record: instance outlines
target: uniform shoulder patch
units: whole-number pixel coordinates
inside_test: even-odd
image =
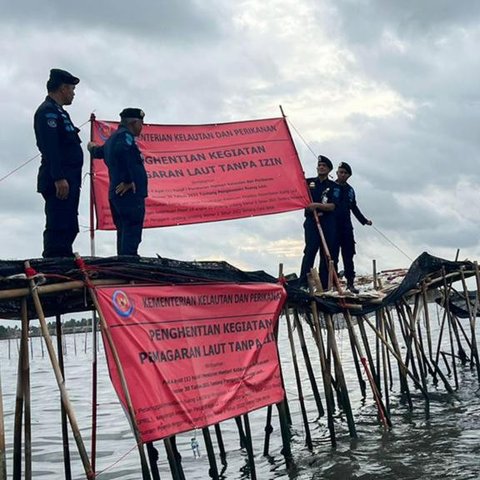
[[[56,128],[57,126],[57,122],[55,118],[51,118],[47,119],[47,125],[52,128]]]
[[[134,141],[134,137],[130,133],[126,133],[125,136],[125,140],[126,144],[130,146],[133,145]]]

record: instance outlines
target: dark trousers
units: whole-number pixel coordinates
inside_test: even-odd
[[[314,219],[307,217],[304,223],[305,249],[304,247],[300,276],[300,284],[307,284],[307,276],[314,264],[317,253],[320,251],[319,275],[324,290],[328,288],[328,277],[329,267],[325,253],[321,245],[321,241],[319,231]],[[334,225],[328,224],[321,224],[322,229],[328,248],[333,260],[334,258],[333,254],[336,250],[336,234]]]
[[[45,207],[46,223],[43,235],[43,251],[42,255],[44,258],[59,257],[73,257],[73,243],[79,231],[78,218],[78,209],[80,193],[80,185],[77,186],[70,182],[70,187],[68,199],[61,200],[56,197],[55,190],[41,193],[45,200]]]
[[[353,283],[355,276],[354,263],[353,258],[356,252],[355,249],[355,244],[353,228],[347,225],[345,228],[338,228],[338,248],[341,253],[345,279],[346,277],[347,283]],[[335,257],[335,266],[337,269],[339,254],[337,250]]]
[[[142,238],[142,232],[145,213],[145,199],[132,196],[127,194],[126,196],[117,196],[109,199],[113,221],[117,230],[117,255],[138,255],[138,247]]]

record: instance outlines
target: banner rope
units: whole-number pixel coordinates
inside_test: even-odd
[[[372,225],[375,231],[379,234],[384,238],[393,246],[398,250],[407,258],[413,263],[413,259],[407,254],[398,246],[384,234],[374,225]],[[310,146],[295,126],[288,118],[287,120],[288,122],[296,133],[300,138],[313,155],[317,158],[317,155]]]
[[[95,478],[97,478],[104,474],[109,470],[118,464],[125,458],[136,448],[137,448],[137,444],[134,444],[127,452],[122,455],[114,462],[110,465],[109,465],[105,468],[99,472],[95,474]]]
[[[36,155],[30,158],[20,165],[2,177],[0,179],[0,183],[27,165],[34,160],[38,158],[42,154],[38,153]],[[81,127],[85,125],[90,122],[90,119],[83,123],[78,127],[81,131]]]

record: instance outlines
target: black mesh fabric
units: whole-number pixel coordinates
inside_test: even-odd
[[[167,285],[191,283],[249,283],[256,282],[277,283],[277,279],[263,271],[245,272],[225,262],[198,261],[190,262],[159,257],[151,258],[122,256],[102,258],[90,257],[83,258],[92,279],[115,280],[126,282]],[[393,304],[414,288],[418,288],[422,281],[441,275],[442,269],[448,274],[464,269],[470,271],[474,271],[474,265],[470,262],[454,262],[432,256],[424,251],[412,264],[407,274],[399,286],[378,303],[366,300],[348,299],[349,304],[356,303],[355,308],[351,309],[352,315],[361,315],[370,313],[380,308]],[[93,309],[88,293],[84,288],[74,290],[42,295],[41,300],[45,316],[87,311]],[[73,280],[83,280],[83,275],[73,259],[66,258],[30,260],[31,267],[37,272],[44,275],[45,285]],[[11,261],[0,261],[0,291],[28,287],[28,280],[14,277],[25,272],[24,261],[17,260]],[[285,284],[289,304],[308,310],[313,298],[297,287],[295,280]],[[13,319],[20,319],[20,298],[12,299],[0,299],[0,318]],[[345,307],[343,300],[313,297],[320,311],[331,313],[340,313]],[[28,303],[29,318],[37,318],[30,297]]]

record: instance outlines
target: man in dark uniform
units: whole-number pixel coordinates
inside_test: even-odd
[[[326,255],[321,244],[321,240],[317,224],[313,212],[316,211],[318,215],[327,246],[331,254],[336,250],[336,224],[334,211],[339,199],[339,188],[337,184],[328,178],[328,176],[333,167],[331,160],[325,156],[321,155],[318,157],[317,172],[318,176],[313,178],[306,178],[312,201],[305,210],[304,232],[305,236],[305,243],[304,254],[301,267],[300,280],[300,284],[305,286],[307,283],[307,276],[314,264],[317,253],[320,249],[320,263],[319,272],[321,281],[324,289],[328,289],[328,279],[329,267]]]
[[[134,139],[142,132],[144,112],[137,108],[126,108],[120,114],[121,121],[119,127],[109,138],[103,146],[98,146],[90,141],[87,148],[95,158],[104,158],[109,174],[109,199],[111,212],[117,231],[117,255],[137,255],[138,247],[141,241],[145,209],[145,199],[148,194],[147,176],[140,151]]]
[[[353,258],[355,254],[355,242],[352,222],[351,217],[351,211],[362,225],[372,225],[372,221],[366,218],[361,212],[356,202],[355,191],[347,182],[352,174],[352,170],[349,164],[341,162],[337,170],[337,178],[336,182],[340,188],[340,200],[337,206],[336,212],[338,243],[338,249],[334,255],[337,264],[340,250],[341,251],[344,269],[344,274],[347,281],[347,289],[354,293],[359,293],[358,289],[355,288],[354,283],[355,274]]]
[[[37,190],[45,199],[46,224],[43,236],[43,257],[73,257],[72,245],[79,231],[78,220],[78,211],[83,161],[83,153],[80,145],[81,141],[78,134],[79,129],[74,126],[68,113],[64,110],[63,106],[72,104],[75,93],[75,87],[79,82],[78,78],[63,70],[52,68],[47,85],[48,94],[45,100],[38,108],[34,117],[34,127],[37,145],[41,153],[41,162],[38,175]]]

